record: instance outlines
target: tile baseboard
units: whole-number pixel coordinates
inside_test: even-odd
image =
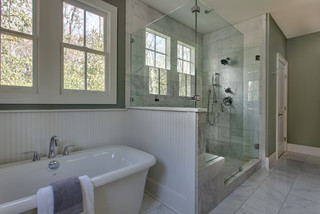
[[[269,169],[274,165],[277,160],[277,157],[276,152],[274,153],[268,157],[265,158],[265,161],[263,166],[265,167],[263,168]]]
[[[320,156],[320,148],[307,146],[300,145],[294,144],[290,144],[288,143],[287,149],[289,150],[287,151],[293,152],[305,154],[315,156]]]

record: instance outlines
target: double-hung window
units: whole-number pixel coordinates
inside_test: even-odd
[[[195,53],[194,48],[189,45],[186,44],[179,41],[178,40],[177,49],[177,70],[179,74],[179,96],[187,97],[191,97],[192,95],[192,86],[193,76],[195,75],[194,66],[194,61]]]
[[[10,88],[20,88],[24,90],[28,90],[35,88],[37,77],[36,72],[37,46],[37,42],[35,34],[36,30],[35,19],[36,17],[34,12],[37,1],[29,0],[1,0],[1,25],[0,29],[1,39],[1,52],[0,83],[1,89]]]
[[[105,32],[106,14],[99,11],[86,5],[80,4],[78,2],[65,0],[63,3],[63,80],[63,89],[66,90],[91,91],[100,92],[104,92],[106,88],[106,83],[105,79],[106,75],[106,57],[107,57],[105,49],[106,34]]]
[[[1,45],[0,66],[0,97],[1,103],[30,104],[117,104],[117,16],[118,8],[101,0],[1,0],[0,21],[0,41]]]
[[[164,35],[153,30],[146,28],[146,41],[145,62],[147,67],[148,65],[149,79],[149,94],[160,95],[167,95],[167,71],[170,70],[170,37]]]

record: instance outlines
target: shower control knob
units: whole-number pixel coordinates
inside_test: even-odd
[[[229,87],[225,89],[225,92],[228,93],[232,93],[232,91],[230,87]]]

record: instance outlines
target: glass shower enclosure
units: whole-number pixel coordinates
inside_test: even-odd
[[[131,85],[130,98],[131,106],[181,107],[202,109],[205,114],[205,151],[208,161],[220,156],[225,158],[225,183],[242,170],[244,165],[253,159],[259,158],[259,153],[251,139],[256,138],[256,133],[248,132],[244,129],[246,106],[257,106],[258,92],[257,83],[245,81],[244,75],[244,54],[245,50],[244,43],[244,35],[200,1],[190,1],[188,3],[139,30],[131,35]]]

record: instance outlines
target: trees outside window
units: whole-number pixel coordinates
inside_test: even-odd
[[[164,35],[152,30],[147,28],[146,32],[145,61],[146,66],[148,66],[149,76],[149,94],[160,95],[167,95],[167,71],[170,70],[170,38]]]
[[[106,86],[105,84],[106,62],[105,42],[104,44],[105,36],[104,28],[105,20],[105,15],[86,6],[78,5],[79,4],[74,5],[68,1],[63,3],[63,81],[63,89],[71,90],[92,91],[105,91]]]
[[[190,97],[192,96],[192,79],[195,74],[194,67],[194,48],[190,46],[179,41],[178,40],[177,49],[177,70],[179,74],[179,96]]]
[[[0,29],[1,39],[1,53],[0,86],[19,87],[26,87],[30,88],[34,86],[34,57],[35,45],[33,9],[35,3],[31,0],[1,0],[1,25]]]

